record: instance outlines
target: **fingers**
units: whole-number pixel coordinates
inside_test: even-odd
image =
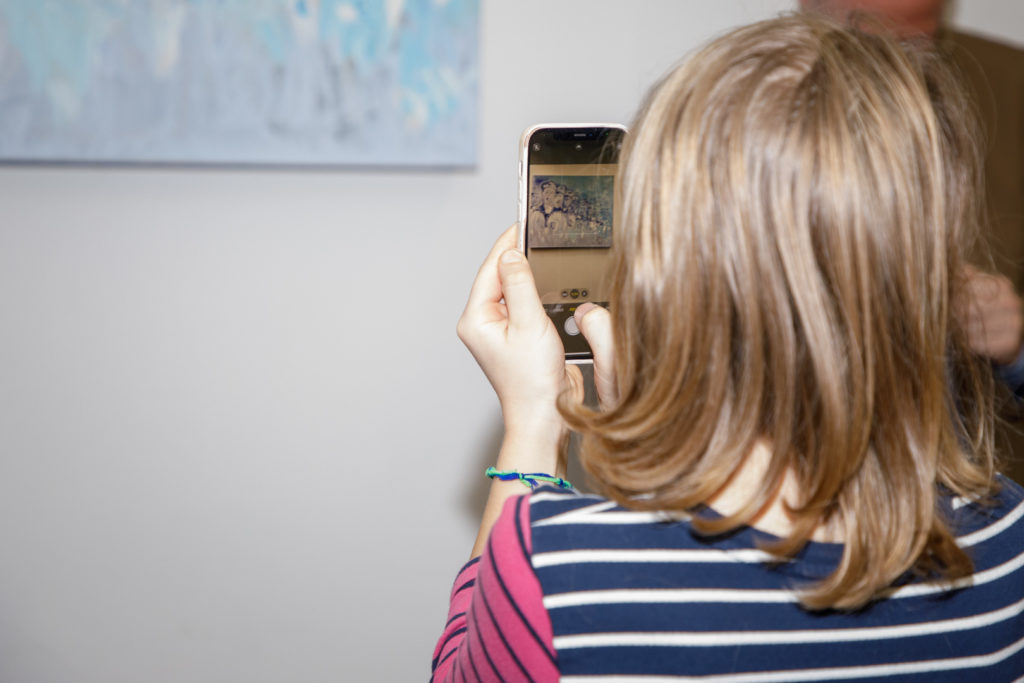
[[[456,328],[457,334],[462,341],[468,343],[471,336],[478,332],[480,324],[490,321],[501,320],[504,316],[504,309],[499,303],[502,297],[501,286],[497,271],[497,261],[501,254],[515,244],[516,226],[514,225],[500,236],[479,269],[472,286],[466,306],[458,321]]]
[[[611,360],[612,348],[612,341],[610,313],[605,309],[592,303],[585,303],[577,308],[574,315],[577,325],[585,337],[593,352],[595,363]]]
[[[968,265],[964,267],[963,272],[965,276],[965,291],[973,301],[969,303],[985,305],[1000,305],[1007,306],[1015,304],[1019,299],[1012,283],[1006,276],[1000,274],[988,273]]]
[[[614,401],[616,396],[614,369],[614,347],[610,314],[606,309],[591,303],[586,303],[577,308],[574,315],[577,325],[589,344],[594,356],[594,378],[599,400],[602,405],[606,405]]]
[[[509,249],[501,254],[498,267],[502,291],[508,311],[509,326],[511,330],[546,329],[550,323],[541,303],[530,267],[523,253],[515,249]]]
[[[497,272],[497,262],[502,253],[515,247],[517,226],[513,225],[504,232],[497,240],[480,268],[472,286],[466,310],[477,307],[485,303],[499,301],[502,296],[501,284]]]

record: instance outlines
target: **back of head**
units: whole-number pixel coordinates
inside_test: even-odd
[[[718,521],[698,521],[709,534],[749,521],[791,476],[801,497],[793,503],[793,534],[772,549],[784,555],[798,550],[822,523],[836,528],[845,541],[845,558],[835,573],[803,595],[807,606],[848,608],[863,605],[909,568],[952,577],[972,567],[936,511],[937,485],[964,495],[984,495],[992,485],[990,372],[969,351],[953,317],[961,284],[962,254],[975,229],[978,162],[970,111],[955,83],[931,54],[878,34],[799,14],[751,25],[716,39],[672,72],[651,92],[624,150],[613,308],[618,400],[601,412],[566,408],[568,420],[584,434],[583,461],[607,494],[629,506],[689,511],[723,488],[757,443],[766,443],[771,453],[764,487],[741,511]]]

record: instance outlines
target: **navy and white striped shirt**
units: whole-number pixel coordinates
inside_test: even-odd
[[[602,498],[546,489],[530,496],[531,562],[541,587],[543,605],[550,617],[558,668],[562,681],[654,681],[685,676],[734,681],[781,681],[891,678],[900,675],[905,680],[1018,680],[1024,673],[1024,490],[1004,478],[996,507],[982,507],[956,499],[945,501],[960,545],[970,550],[976,573],[956,582],[954,590],[918,581],[893,589],[887,598],[857,613],[808,611],[799,605],[796,588],[831,572],[841,555],[841,545],[811,542],[792,562],[772,565],[756,543],[769,537],[749,527],[711,540],[694,533],[689,521],[666,521],[662,514],[626,510]]]

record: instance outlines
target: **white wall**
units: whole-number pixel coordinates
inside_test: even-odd
[[[0,680],[19,683],[152,681],[407,681],[427,678],[432,647],[445,619],[447,592],[472,543],[486,482],[482,474],[500,439],[500,414],[488,386],[453,331],[476,267],[498,233],[515,219],[516,142],[523,127],[542,120],[628,120],[644,89],[683,53],[716,32],[787,9],[790,0],[492,1],[482,11],[480,157],[476,171],[458,173],[19,167],[0,168]],[[957,22],[1024,42],[1024,6],[1017,0],[960,2]]]

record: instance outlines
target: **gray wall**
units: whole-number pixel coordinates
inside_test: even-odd
[[[448,588],[470,548],[486,483],[482,473],[500,439],[500,414],[488,385],[453,332],[475,270],[497,234],[515,219],[516,142],[523,127],[542,120],[628,120],[642,93],[677,58],[713,33],[787,9],[789,0],[530,1],[485,3],[482,21],[480,158],[476,171],[459,173],[8,167],[0,169],[0,675],[4,682],[237,681],[405,681],[426,679],[434,640],[444,623]],[[1024,5],[1017,0],[962,1],[954,19],[961,25],[1024,42]]]

